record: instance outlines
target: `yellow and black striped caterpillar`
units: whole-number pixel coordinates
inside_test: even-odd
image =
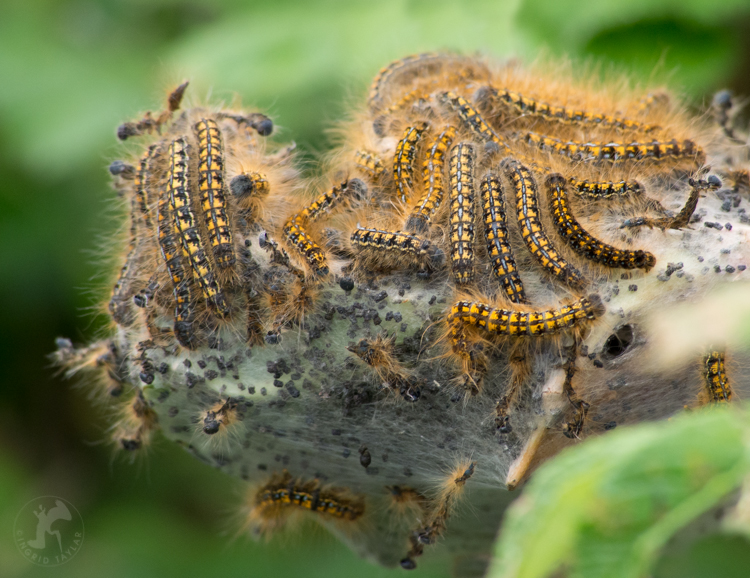
[[[634,269],[638,268],[648,271],[655,265],[656,260],[653,254],[640,250],[632,251],[619,249],[598,240],[583,228],[571,213],[567,191],[567,184],[563,176],[559,174],[555,174],[548,176],[545,185],[547,190],[550,209],[559,234],[573,250],[589,260],[611,268]]]
[[[536,312],[498,308],[479,302],[458,301],[452,307],[448,318],[450,322],[458,321],[467,325],[476,326],[490,334],[511,337],[531,337],[554,334],[563,331],[573,329],[602,315],[604,310],[601,300],[598,295],[592,294],[560,308]]]

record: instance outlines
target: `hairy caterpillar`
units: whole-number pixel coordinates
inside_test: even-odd
[[[471,282],[474,276],[474,211],[475,197],[474,168],[476,161],[475,153],[473,145],[466,143],[460,143],[451,150],[450,157],[450,217],[451,229],[450,233],[452,270],[456,283],[462,285]]]
[[[514,161],[507,160],[502,163],[505,173],[515,188],[517,217],[526,246],[542,267],[564,283],[576,289],[582,289],[585,283],[584,278],[580,272],[563,258],[544,232],[540,215],[540,209],[536,182],[528,169],[519,163]]]
[[[633,251],[618,249],[595,238],[582,227],[571,213],[566,188],[566,181],[560,174],[549,175],[545,183],[547,189],[550,208],[559,234],[574,251],[590,260],[608,267],[615,268],[632,269],[639,268],[648,271],[655,265],[656,260],[653,254],[641,250]]]

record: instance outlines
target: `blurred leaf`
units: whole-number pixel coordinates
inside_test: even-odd
[[[660,560],[654,571],[654,578],[678,577],[683,578],[746,578],[750,567],[750,541],[740,536],[732,535],[714,535],[692,542],[675,552],[671,552]]]
[[[662,84],[667,78],[673,87],[686,90],[693,96],[702,96],[707,90],[714,90],[739,64],[743,47],[739,29],[732,29],[729,24],[747,18],[747,0],[732,0],[708,3],[704,0],[636,0],[629,2],[603,2],[587,3],[584,8],[580,3],[569,0],[526,0],[518,14],[518,24],[536,44],[550,48],[552,52],[564,51],[573,56],[595,56],[614,63],[644,80],[658,72]]]
[[[617,431],[567,451],[538,470],[520,498],[508,511],[496,550],[497,557],[489,575],[493,578],[544,578],[561,567],[568,568],[570,577],[637,578],[647,575],[663,545],[692,520],[716,505],[739,486],[750,468],[747,440],[747,413],[738,409],[712,408],[709,410],[681,416],[668,423],[650,424]]]
[[[497,1],[479,0],[463,3],[390,0],[376,3],[369,2],[349,3],[334,2],[302,3],[282,7],[270,6],[238,14],[230,20],[219,21],[186,38],[173,49],[169,67],[194,80],[193,92],[201,97],[209,93],[226,101],[235,93],[252,98],[245,104],[269,110],[282,126],[295,128],[291,136],[320,147],[322,130],[343,115],[346,90],[355,85],[357,97],[364,95],[366,86],[379,69],[390,61],[412,53],[434,50],[482,51],[501,57],[515,52],[526,43],[513,26],[513,16],[518,2],[514,0]]]
[[[747,14],[747,0],[723,0],[719,2],[708,2],[704,0],[632,0],[626,3],[618,2],[596,2],[583,5],[573,0],[525,0],[518,14],[519,23],[540,43],[578,52],[597,32],[646,20],[687,20],[709,26],[724,26],[738,15]]]
[[[631,71],[641,78],[653,77],[656,71],[664,75],[673,83],[690,90],[695,94],[701,94],[706,86],[716,86],[731,73],[735,63],[733,57],[738,51],[740,41],[738,32],[717,25],[711,26],[698,21],[669,19],[659,20],[649,19],[605,29],[592,36],[584,49],[587,53],[601,57]]]

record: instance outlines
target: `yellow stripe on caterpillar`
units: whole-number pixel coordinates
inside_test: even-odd
[[[491,334],[512,337],[526,336],[531,337],[550,335],[575,328],[602,315],[605,311],[599,295],[593,294],[559,308],[534,312],[497,308],[481,302],[458,301],[452,307],[448,319],[450,323],[457,322],[478,327]]]
[[[575,252],[589,260],[611,268],[634,269],[643,269],[648,272],[656,263],[656,259],[652,253],[639,250],[633,251],[616,248],[597,239],[582,227],[572,214],[569,205],[566,180],[559,173],[548,176],[545,183],[547,190],[549,205],[558,233]]]
[[[454,279],[458,285],[465,285],[472,281],[474,276],[474,211],[475,197],[474,168],[476,161],[475,147],[469,143],[460,143],[451,150],[449,167],[450,181],[450,225],[451,260]]]
[[[441,205],[445,190],[445,185],[443,173],[446,154],[456,136],[456,128],[449,125],[439,134],[429,146],[423,164],[423,194],[417,203],[407,221],[406,228],[416,233],[424,233],[427,229],[431,217],[437,209]]]
[[[530,171],[523,165],[507,158],[501,163],[506,175],[514,186],[516,193],[516,207],[517,217],[523,239],[530,253],[544,269],[564,283],[576,289],[582,289],[586,283],[582,274],[562,257],[543,230],[538,199],[537,185]]]
[[[186,140],[181,137],[172,141],[168,150],[169,162],[167,177],[166,191],[175,225],[178,232],[184,254],[188,259],[195,279],[201,288],[204,297],[209,306],[220,317],[227,317],[229,313],[229,307],[214,274],[213,269],[207,258],[190,202],[190,188],[188,146]]]
[[[194,130],[199,142],[198,161],[198,189],[200,193],[200,202],[208,232],[212,254],[216,263],[220,269],[226,269],[234,266],[236,259],[232,239],[232,235],[227,214],[227,193],[224,156],[221,132],[216,122],[212,119],[201,119],[194,125]]]

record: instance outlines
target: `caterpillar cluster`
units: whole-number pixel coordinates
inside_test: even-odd
[[[634,237],[601,238],[590,229],[584,214],[595,215],[617,203],[638,208],[645,216],[624,220],[623,228],[644,226],[678,230],[687,226],[701,191],[718,189],[721,181],[713,175],[703,179],[705,152],[695,139],[674,122],[668,129],[657,124],[650,104],[632,102],[623,113],[570,107],[522,91],[528,80],[508,69],[494,70],[480,59],[431,52],[407,57],[384,66],[371,85],[366,109],[343,131],[344,141],[335,160],[337,169],[358,175],[377,196],[351,232],[349,275],[364,281],[374,271],[412,270],[427,279],[446,262],[457,297],[446,316],[451,352],[464,373],[459,385],[473,395],[481,391],[488,350],[510,346],[516,359],[528,356],[521,349],[533,350],[533,340],[556,334],[569,335],[577,342],[606,310],[596,290],[597,282],[624,271],[648,273],[659,261],[651,251],[635,246]],[[685,207],[676,214],[669,213],[655,200],[645,182],[682,183],[691,174]],[[548,293],[538,302],[526,287],[538,286],[538,279],[558,285],[558,303],[552,303]],[[502,431],[511,431],[506,414]],[[520,381],[528,369],[517,367]],[[581,430],[572,423],[566,431]]]
[[[406,57],[383,68],[373,81],[366,104],[339,128],[340,143],[314,177],[301,177],[291,147],[271,143],[272,121],[262,114],[205,107],[180,109],[187,84],[170,93],[164,112],[121,125],[117,137],[141,144],[140,155],[111,163],[110,172],[131,219],[106,308],[115,326],[103,340],[79,349],[61,339],[55,359],[71,374],[90,370],[100,375],[95,391],[118,407],[111,440],[131,455],[148,446],[158,428],[205,460],[252,484],[247,526],[264,537],[301,511],[339,530],[358,528],[357,540],[380,549],[383,531],[398,535],[378,552],[386,563],[411,569],[427,546],[454,533],[451,514],[469,479],[471,492],[487,490],[480,514],[497,504],[492,490],[516,487],[540,461],[579,438],[626,423],[662,417],[685,407],[697,386],[701,403],[724,403],[742,396],[741,381],[725,368],[725,350],[713,347],[694,357],[683,376],[694,390],[664,393],[673,383],[643,362],[647,340],[643,322],[657,306],[644,293],[693,300],[724,279],[744,272],[738,224],[735,238],[708,236],[725,226],[707,220],[720,198],[733,209],[750,187],[744,160],[714,162],[716,147],[706,129],[661,94],[616,96],[548,73],[451,54],[430,53]],[[739,139],[722,100],[715,104],[717,121],[727,140]],[[408,530],[393,522],[392,509],[411,516]],[[703,242],[716,274],[703,265]],[[437,471],[444,479],[438,492],[431,491]],[[379,507],[388,496],[394,508]]]
[[[257,277],[258,265],[247,250],[253,235],[268,227],[266,202],[272,190],[276,194],[271,202],[283,206],[285,196],[295,185],[296,173],[291,163],[291,148],[270,153],[264,140],[273,130],[273,122],[263,114],[194,108],[178,113],[187,82],[169,95],[167,109],[155,119],[148,112],[141,121],[125,123],[117,130],[120,140],[156,133],[140,158],[133,163],[117,160],[110,167],[118,190],[130,208],[130,236],[126,255],[107,306],[112,319],[121,326],[132,326],[140,315],[146,319],[151,337],[157,343],[173,340],[189,350],[216,338],[217,329],[230,323],[234,327],[245,323],[250,344],[262,338],[263,327],[282,326],[290,319],[279,319],[280,311],[295,297],[284,292],[281,296]],[[285,281],[295,276],[296,270],[282,264],[274,274]],[[164,320],[171,317],[171,328],[165,327]]]

